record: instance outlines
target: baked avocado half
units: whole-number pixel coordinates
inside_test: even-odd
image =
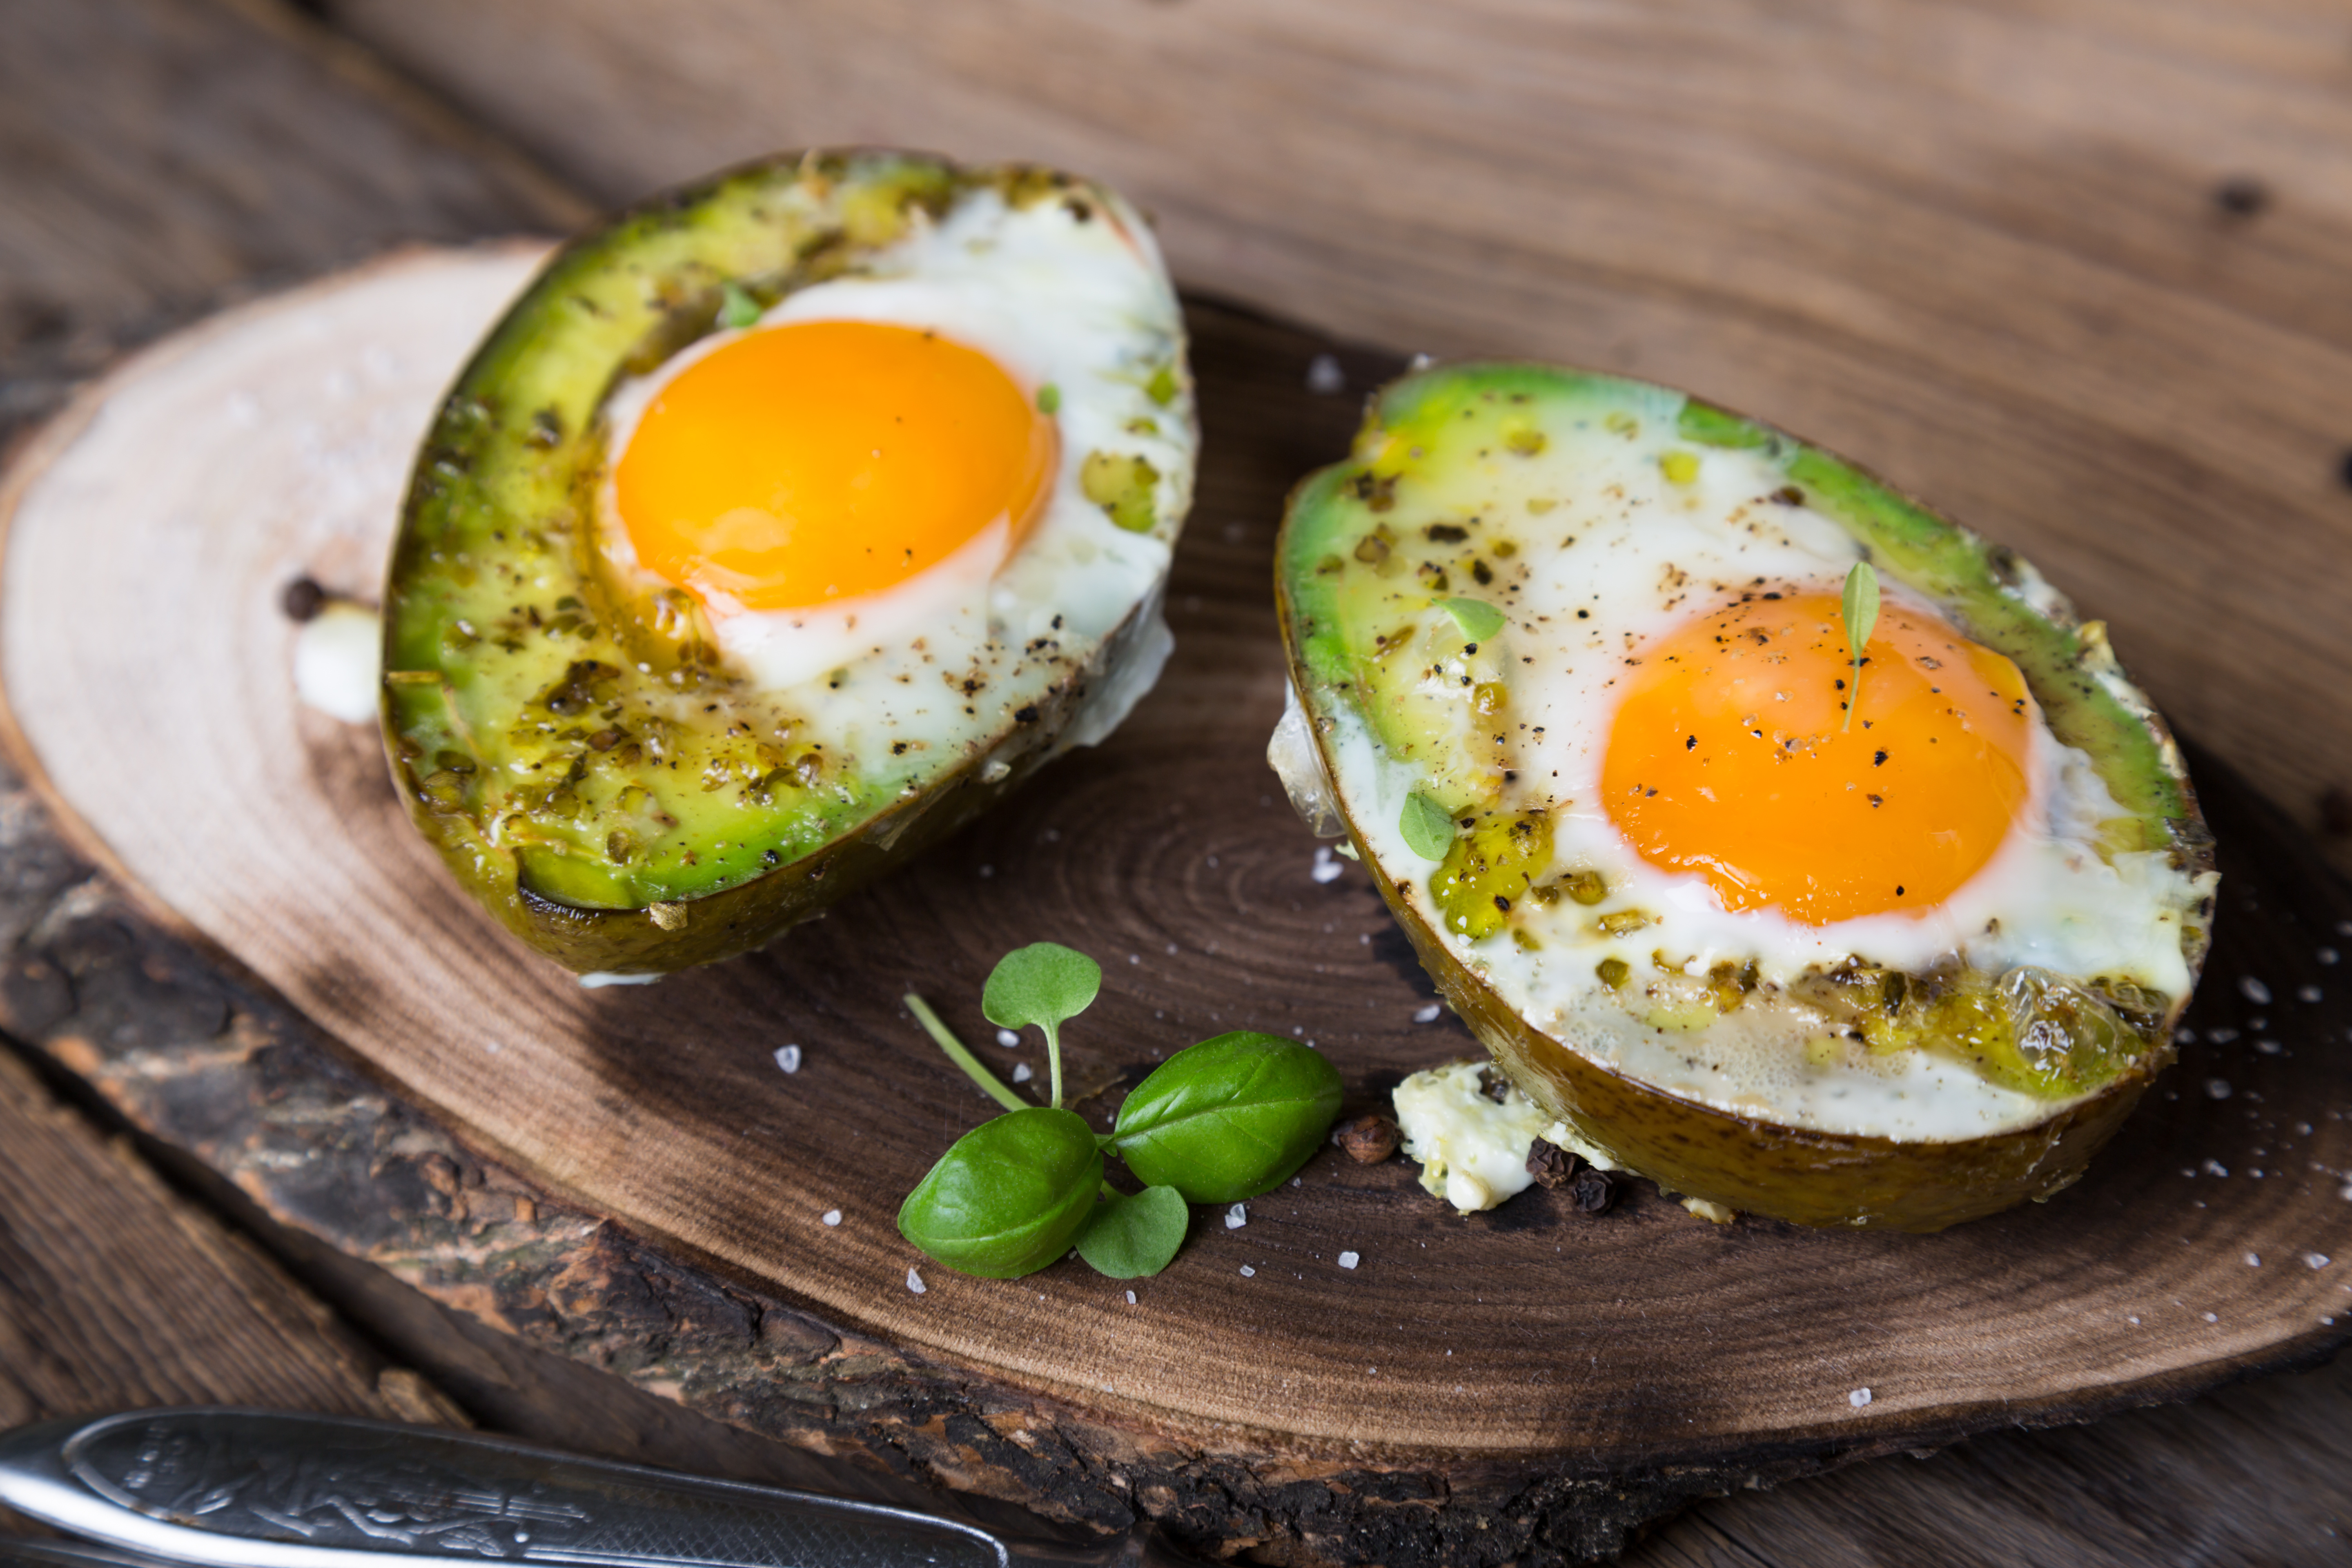
[[[1276,587],[1294,700],[1269,754],[1317,830],[1347,835],[1444,994],[1570,1145],[1680,1194],[1797,1223],[1936,1230],[2073,1183],[2172,1055],[2171,1033],[2207,950],[2215,882],[2210,843],[2177,748],[2106,643],[2031,566],[1817,447],[1667,388],[1569,369],[1498,363],[1425,369],[1378,393],[1349,460],[1308,477],[1292,495],[1277,547]]]
[[[1171,645],[1159,605],[1171,554],[1190,500],[1196,429],[1179,310],[1147,226],[1118,195],[1081,179],[1029,166],[965,169],[934,158],[887,152],[814,153],[755,163],[623,213],[560,250],[490,333],[447,395],[415,461],[385,588],[383,725],[394,776],[414,820],[465,888],[521,940],[575,972],[650,976],[755,948],[973,816],[1059,750],[1101,740],[1155,679]]]

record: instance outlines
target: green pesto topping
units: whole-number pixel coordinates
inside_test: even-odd
[[[1477,941],[1504,927],[1517,901],[1527,895],[1537,878],[1548,868],[1552,854],[1552,821],[1548,812],[1533,811],[1484,820],[1452,842],[1437,872],[1431,877],[1430,889],[1445,931]]]
[[[1099,451],[1090,452],[1080,467],[1080,487],[1087,500],[1103,508],[1116,525],[1131,532],[1150,532],[1156,523],[1157,469],[1142,456]]]

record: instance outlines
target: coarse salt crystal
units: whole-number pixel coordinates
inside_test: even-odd
[[[2203,1163],[2203,1170],[2208,1173],[2216,1177],[2226,1178],[2229,1173],[2228,1169],[2217,1160],[2209,1157]]]
[[[2218,1078],[2207,1079],[2205,1087],[2206,1091],[2210,1097],[2217,1100],[2228,1100],[2234,1090],[2227,1080]]]
[[[1028,1064],[1021,1063],[1014,1066],[1011,1078],[1014,1083],[1024,1083],[1030,1081],[1034,1075]]]
[[[1871,1405],[1873,1398],[1872,1389],[1866,1387],[1853,1390],[1848,1396],[1850,1405],[1858,1408]]]
[[[2250,975],[2240,977],[2239,988],[2242,995],[2258,1005],[2268,1005],[2272,1000],[2272,993],[2263,982]]]
[[[2261,1257],[2256,1253],[2250,1251],[2244,1255],[2244,1261],[2248,1267],[2261,1267]]]
[[[1239,1268],[1239,1274],[1244,1278],[1254,1278],[1256,1271],[1252,1266],[1244,1265]]]
[[[1343,874],[1344,866],[1333,854],[1327,845],[1317,848],[1310,874],[1312,880],[1318,884],[1327,884],[1337,879]]]
[[[1126,1302],[1130,1305],[1136,1305],[1138,1300],[1136,1291],[1129,1289],[1125,1292]]]
[[[844,1217],[843,1210],[837,1208],[828,1209],[821,1217],[823,1224],[829,1227],[837,1227],[842,1224]]]
[[[1441,1004],[1430,1003],[1417,1009],[1413,1015],[1413,1022],[1424,1024],[1433,1022],[1438,1018],[1442,1011]]]
[[[798,1073],[803,1061],[803,1049],[798,1044],[782,1046],[774,1052],[773,1058],[778,1068],[787,1074]]]
[[[1346,388],[1345,371],[1335,356],[1328,353],[1316,354],[1311,358],[1306,374],[1306,387],[1311,394],[1326,396],[1336,395]]]
[[[2319,986],[2305,984],[2297,990],[2297,1000],[2306,1004],[2315,1004],[2323,1000],[2323,992]]]
[[[2327,1255],[2313,1252],[2308,1252],[2304,1255],[2304,1259],[2308,1267],[2315,1270],[2326,1268],[2331,1260]]]
[[[907,1272],[906,1284],[909,1291],[919,1295],[926,1293],[927,1287],[916,1268],[910,1267]]]
[[[1016,1048],[1020,1042],[1020,1037],[1016,1031],[1005,1028],[999,1028],[996,1035],[996,1042],[1002,1048]]]
[[[2210,1311],[2202,1314],[2203,1321],[2209,1323],[2218,1323],[2218,1314]]]
[[[1229,1207],[1224,1217],[1224,1224],[1228,1229],[1237,1229],[1246,1226],[1247,1216],[1245,1204],[1236,1203]]]
[[[1359,1253],[1352,1250],[1339,1252],[1337,1261],[1340,1268],[1352,1270],[1358,1267],[1360,1260]]]

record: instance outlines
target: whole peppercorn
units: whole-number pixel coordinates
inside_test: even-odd
[[[1366,1114],[1343,1123],[1334,1131],[1333,1138],[1354,1161],[1366,1164],[1381,1163],[1394,1154],[1399,1142],[1399,1128],[1393,1120],[1379,1114]]]

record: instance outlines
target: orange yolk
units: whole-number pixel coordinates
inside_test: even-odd
[[[826,320],[754,330],[693,363],[667,384],[646,406],[614,472],[618,511],[642,563],[674,583],[730,596],[751,609],[789,609],[881,592],[945,560],[1002,518],[1016,540],[1030,521],[1057,454],[1055,426],[994,360],[928,331],[873,322]]]
[[[1810,593],[1747,600],[1683,626],[1644,651],[1612,726],[1602,773],[1603,803],[1616,826],[1647,860],[1706,879],[1727,910],[1770,909],[1814,925],[1937,904],[1992,858],[2027,799],[2031,701],[2017,667],[1930,616],[1886,603],[1865,649],[1853,724],[1841,730],[1854,673],[1837,596]]]

